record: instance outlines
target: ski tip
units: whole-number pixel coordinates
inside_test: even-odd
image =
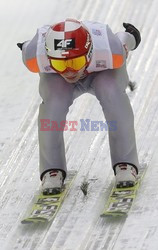
[[[109,211],[106,212],[101,214],[100,217],[105,217],[103,218],[107,217],[111,217],[109,218],[116,217],[127,217],[127,213],[123,212],[107,212]]]
[[[21,223],[22,224],[26,224],[24,225],[30,224],[28,225],[36,223],[40,223],[43,222],[41,223],[48,222],[47,219],[42,218],[38,217],[39,218],[27,218],[22,220]]]
[[[25,219],[21,221],[21,224],[33,224],[35,222]]]

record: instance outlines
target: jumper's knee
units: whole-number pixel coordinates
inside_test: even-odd
[[[39,91],[41,96],[43,100],[43,104],[45,104],[53,109],[62,110],[60,109],[66,108],[66,109],[70,107],[73,101],[73,87],[68,83],[60,76],[56,74],[42,74],[40,81]]]
[[[117,79],[116,79],[109,74],[102,73],[98,75],[95,80],[96,81],[95,88],[95,93],[97,98],[100,102],[101,103],[107,103],[109,104],[115,100],[122,91],[117,83]]]

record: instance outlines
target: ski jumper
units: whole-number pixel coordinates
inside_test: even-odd
[[[108,25],[95,22],[89,22],[87,21],[82,23],[87,27],[91,35],[93,44],[92,58],[90,64],[87,69],[88,75],[74,84],[69,83],[61,76],[52,69],[46,54],[45,45],[45,34],[50,26],[48,25],[38,29],[36,34],[32,40],[25,42],[22,49],[23,57],[23,61],[27,68],[31,71],[39,74],[40,78],[39,91],[43,100],[39,107],[38,127],[39,139],[40,161],[40,171],[41,179],[46,172],[52,169],[57,169],[62,170],[65,176],[67,171],[64,140],[63,135],[63,131],[41,131],[41,119],[47,119],[57,122],[59,125],[61,121],[66,121],[66,116],[70,107],[75,99],[84,93],[90,93],[96,96],[100,103],[106,120],[116,122],[117,127],[116,131],[109,130],[109,141],[112,165],[113,167],[120,163],[128,163],[139,168],[134,128],[134,115],[127,95],[125,90],[129,82],[128,75],[126,69],[126,60],[127,52],[135,48],[135,40],[134,36],[127,32],[121,32],[114,34],[111,30]]]

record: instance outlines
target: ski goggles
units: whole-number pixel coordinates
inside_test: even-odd
[[[85,65],[86,67],[87,61],[86,56],[81,56],[76,58],[70,59],[54,59],[50,58],[50,63],[52,67],[54,70],[59,72],[62,73],[64,72],[69,68],[73,69],[74,71],[78,71],[84,67]]]

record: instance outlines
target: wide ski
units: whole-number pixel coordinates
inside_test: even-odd
[[[35,201],[30,211],[26,217],[20,222],[23,224],[33,223],[44,222],[48,222],[52,221],[55,217],[61,206],[64,200],[67,195],[70,188],[74,179],[76,176],[77,172],[72,170],[68,172],[65,184],[61,193],[53,195],[43,195],[42,193],[38,194],[35,198]]]
[[[137,184],[133,187],[123,188],[119,188],[113,187],[113,188],[106,204],[103,213],[99,216],[103,217],[108,216],[127,216],[130,209],[131,209],[133,202],[136,197],[138,189],[139,189],[140,185],[145,173],[147,166],[145,163],[144,165],[142,165],[139,171],[138,179],[137,180]]]

